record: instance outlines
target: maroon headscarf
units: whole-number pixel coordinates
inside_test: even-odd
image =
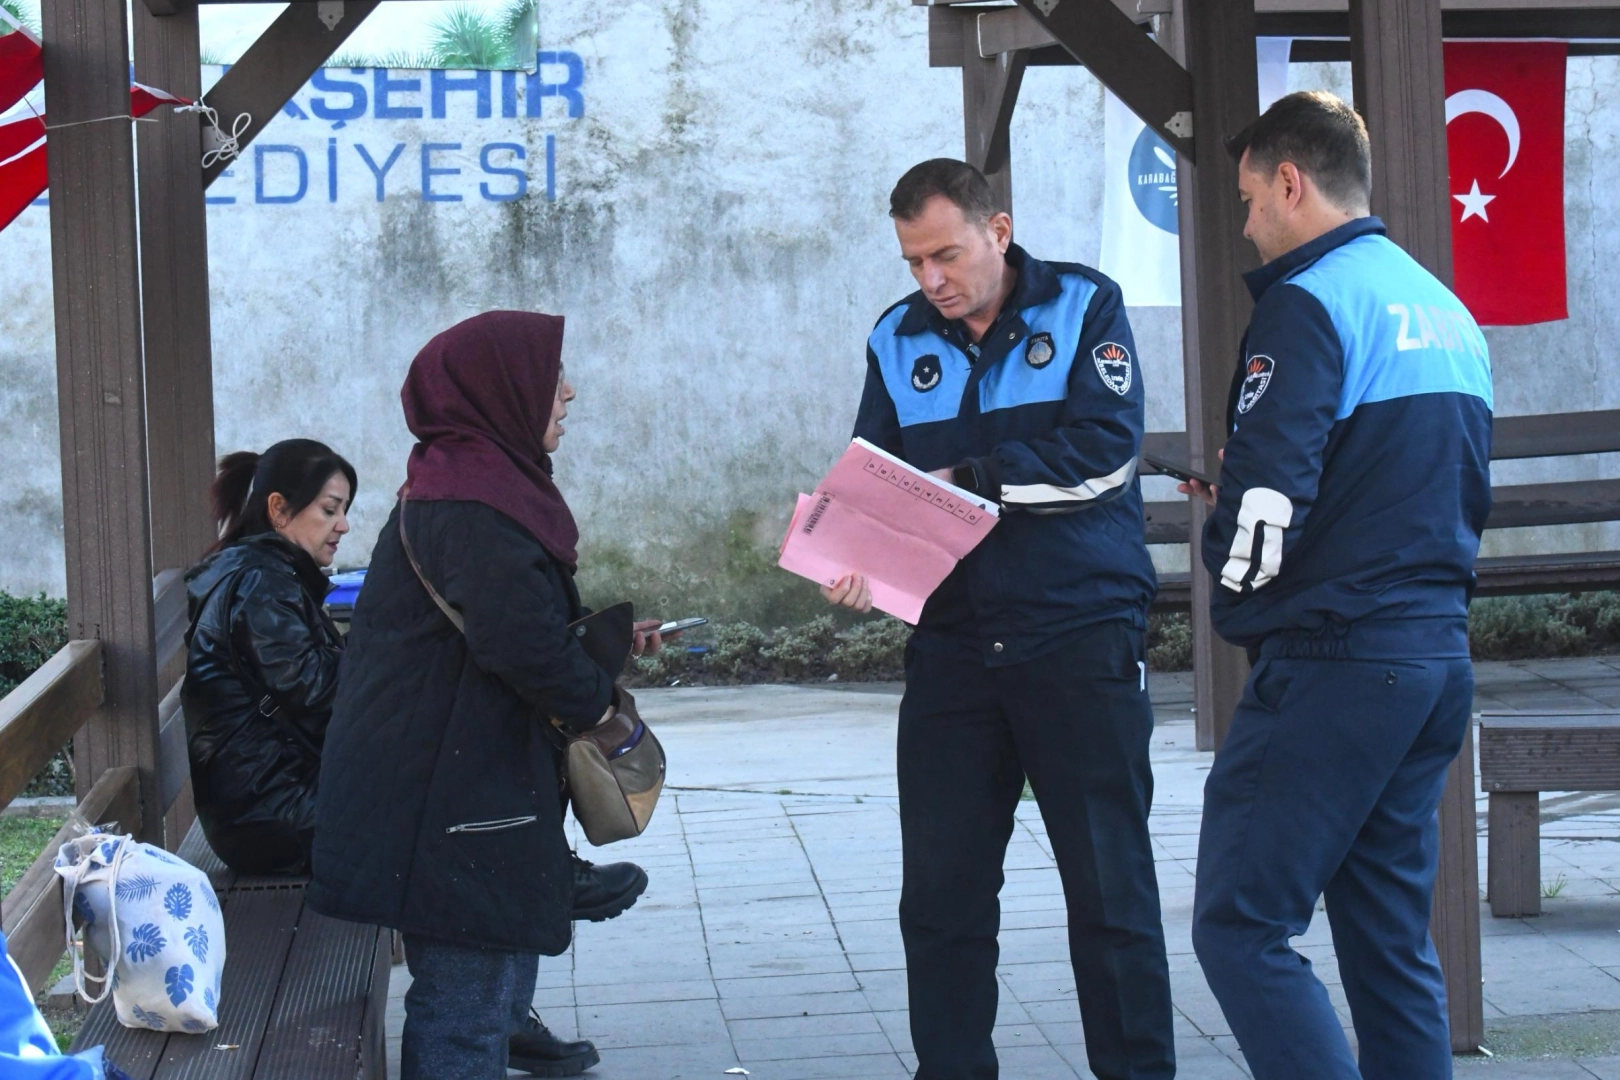
[[[574,569],[579,531],[570,510],[551,477],[551,462],[542,445],[561,375],[562,316],[513,311],[492,311],[469,318],[434,337],[414,359],[401,392],[407,425],[418,440],[408,461],[407,484],[411,500],[473,500],[497,509],[530,531],[552,556]]]

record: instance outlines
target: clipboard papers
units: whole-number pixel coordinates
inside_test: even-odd
[[[987,536],[999,519],[999,508],[992,502],[921,471],[858,437],[810,496],[801,494],[780,553],[780,567],[823,585],[831,585],[846,574],[857,573],[869,578],[874,606],[915,626],[927,599],[956,565]]]

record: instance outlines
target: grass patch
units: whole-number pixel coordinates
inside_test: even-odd
[[[1611,1055],[1620,1052],[1620,1011],[1598,1011],[1585,1013],[1514,1017],[1487,1021],[1485,1046],[1499,1058],[1515,1059],[1562,1058]]]
[[[1544,899],[1556,899],[1569,883],[1566,875],[1560,873],[1556,879],[1542,884],[1541,895]]]
[[[65,818],[44,818],[0,817],[0,895],[8,893],[61,827]]]

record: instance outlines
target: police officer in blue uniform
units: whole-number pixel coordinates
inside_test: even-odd
[[[999,1074],[993,1045],[1003,858],[1027,775],[1041,810],[1065,890],[1071,955],[1090,1066],[1100,1080],[1164,1080],[1175,1072],[1168,975],[1148,818],[1152,794],[1149,742],[1153,719],[1146,688],[1145,613],[1156,588],[1136,472],[1144,419],[1142,378],[1120,290],[1110,279],[1082,265],[1041,262],[1011,243],[1012,222],[976,168],[940,158],[913,167],[893,190],[890,207],[903,254],[921,288],[885,312],[868,338],[868,373],[854,434],[1001,505],[1000,523],[929,598],[908,649],[897,753],[904,868],[900,919],[908,966],[910,1018],[920,1080],[988,1080]],[[865,610],[871,594],[863,579],[848,576],[823,592],[829,600]]]
[[[1265,264],[1246,278],[1256,303],[1230,394],[1230,433],[1203,545],[1203,560],[1216,581],[1211,615],[1221,636],[1248,649],[1255,665],[1207,781],[1197,875],[1193,941],[1203,969],[1257,1080],[1433,1080],[1452,1076],[1445,989],[1428,928],[1438,855],[1438,808],[1449,765],[1465,739],[1473,691],[1466,616],[1480,534],[1488,514],[1492,387],[1486,342],[1454,294],[1385,236],[1382,222],[1368,214],[1372,170],[1366,129],[1352,108],[1330,94],[1285,96],[1233,141],[1251,238]],[[1318,898],[1324,896],[1340,974],[1360,1047],[1356,1061],[1323,985],[1288,940],[1306,931]]]

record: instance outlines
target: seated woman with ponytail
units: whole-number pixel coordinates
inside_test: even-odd
[[[182,690],[194,800],[205,835],[216,854],[238,873],[298,874],[308,872],[320,758],[337,686],[342,639],[322,607],[329,585],[322,571],[334,562],[357,486],[355,469],[322,442],[288,439],[259,454],[239,451],[224,458],[211,491],[220,540],[187,575],[190,619],[187,668]]]

